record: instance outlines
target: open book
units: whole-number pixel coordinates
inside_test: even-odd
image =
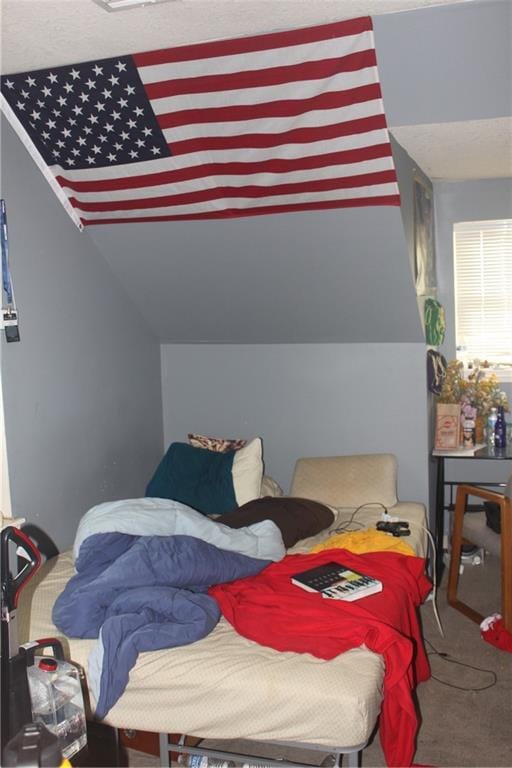
[[[351,601],[382,591],[382,582],[372,577],[368,576],[335,562],[329,562],[320,566],[295,574],[291,579],[292,583],[299,587],[308,591],[321,593],[323,597]]]

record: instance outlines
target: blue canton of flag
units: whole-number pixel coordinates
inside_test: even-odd
[[[79,169],[129,164],[169,156],[170,151],[159,127],[131,56],[120,57],[2,77],[2,93],[48,166],[58,165],[65,169]]]

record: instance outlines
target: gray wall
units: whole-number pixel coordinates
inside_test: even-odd
[[[6,344],[2,337],[2,372],[13,514],[24,517],[44,530],[62,548],[71,545],[79,518],[91,506],[104,500],[141,495],[162,449],[161,397],[159,347],[87,234],[81,234],[62,209],[49,186],[7,124],[2,124],[2,196],[7,202],[11,266],[20,317],[21,343]]]
[[[407,269],[407,250],[399,207],[371,207],[215,221],[129,224],[91,228],[91,237],[156,333],[163,341],[189,343],[199,342],[228,343],[363,342],[418,341],[422,338],[411,274]]]
[[[384,14],[373,17],[378,64],[388,122],[390,126],[438,123],[498,117],[510,114],[512,94],[510,90],[510,40],[512,28],[512,3],[508,0],[483,0],[479,2],[461,3],[393,14]]]
[[[304,456],[388,452],[396,454],[399,464],[399,496],[404,500],[427,502],[427,481],[425,379],[425,351],[423,344],[341,344],[299,345],[162,345],[162,384],[165,445],[175,441],[186,441],[188,431],[227,437],[262,436],[266,470],[288,491],[295,459]]]
[[[455,358],[455,327],[454,304],[453,263],[453,226],[454,222],[508,218],[512,218],[512,179],[491,179],[478,181],[469,181],[456,183],[438,182],[434,183],[437,249],[438,297],[445,309],[446,319],[446,338],[442,350],[448,360]],[[454,480],[501,482],[506,478],[512,469],[512,462],[496,462],[453,460],[446,462],[447,479]],[[512,384],[503,382],[502,387],[507,393],[512,406]],[[511,420],[511,415],[507,414],[507,419]]]

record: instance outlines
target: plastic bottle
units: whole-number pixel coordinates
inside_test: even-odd
[[[498,408],[496,424],[494,433],[495,435],[494,443],[496,448],[506,448],[506,426],[503,406],[499,406]]]
[[[27,669],[32,706],[33,721],[43,723],[58,738],[63,758],[70,758],[86,745],[86,723],[81,685],[78,670],[67,662],[45,656]]]
[[[495,427],[497,419],[497,407],[492,407],[487,420],[487,428],[486,432],[487,442],[490,447],[494,446],[495,434]]]

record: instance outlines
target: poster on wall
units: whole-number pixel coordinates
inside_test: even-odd
[[[435,263],[433,191],[420,176],[414,178],[413,194],[414,198],[414,238],[415,260],[415,282],[417,295],[422,296],[434,293],[437,287]]]

